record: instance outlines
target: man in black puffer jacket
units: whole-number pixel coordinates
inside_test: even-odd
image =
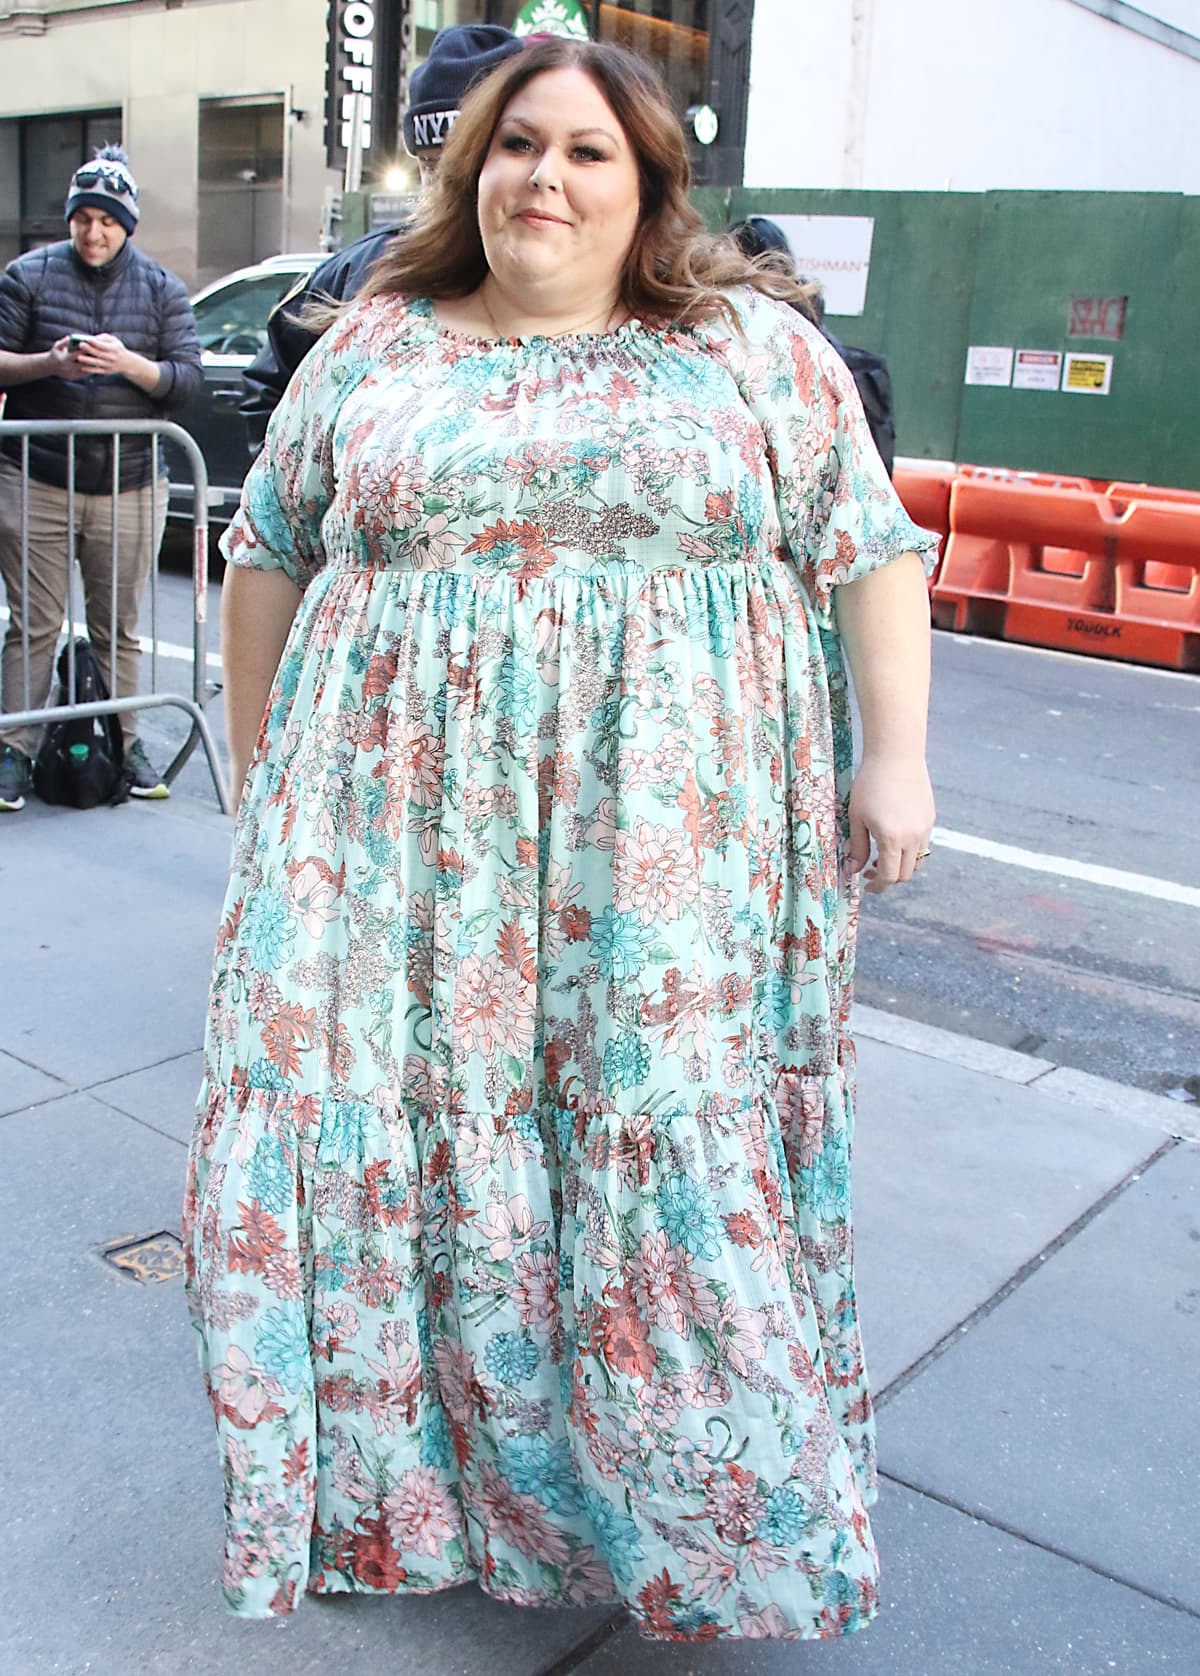
[[[187,292],[181,281],[135,248],[130,240],[138,222],[137,186],[121,148],[109,146],[74,173],[65,204],[69,239],[18,257],[0,276],[0,390],[7,392],[6,419],[151,419],[181,411],[202,385],[200,350]],[[0,459],[0,561],[10,613],[0,676],[0,715],[45,704],[67,597],[68,519],[73,512],[75,551],[83,578],[88,632],[115,697],[138,691],[138,616],[142,595],[162,539],[168,488],[151,438],[123,438],[114,467],[114,441],[103,437],[76,437],[74,444],[74,496],[69,495],[70,457],[67,436],[34,436],[29,439],[28,530],[28,598],[22,590],[22,439],[6,439]],[[0,730],[0,811],[22,808],[37,730]],[[121,715],[132,794],[152,799],[170,795],[137,739],[135,713]],[[109,640],[113,606],[112,546],[115,521],[117,542],[115,681]],[[22,664],[23,626],[29,637],[29,700],[25,703]]]

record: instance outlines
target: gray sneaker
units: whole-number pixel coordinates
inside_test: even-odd
[[[170,790],[162,776],[151,764],[139,739],[135,739],[126,746],[125,763],[130,796],[146,800],[163,800],[169,798]]]
[[[5,744],[0,747],[0,812],[18,812],[24,807],[25,797],[32,787],[32,764],[30,758],[14,746]]]

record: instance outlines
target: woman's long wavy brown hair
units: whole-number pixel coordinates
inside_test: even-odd
[[[684,132],[656,70],[634,53],[613,44],[571,42],[556,38],[537,42],[506,62],[468,95],[453,127],[434,182],[408,228],[379,259],[360,295],[399,294],[409,297],[456,298],[471,294],[489,273],[476,215],[479,178],[501,117],[515,95],[539,74],[563,68],[578,68],[596,84],[626,134],[638,164],[641,198],[638,224],[620,277],[619,300],[630,314],[687,324],[722,314],[736,329],[737,319],[724,290],[743,283],[786,301],[803,301],[808,291],[776,261],[747,259],[729,237],[709,235],[688,197],[691,173]]]

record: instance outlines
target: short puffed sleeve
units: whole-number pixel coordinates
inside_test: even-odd
[[[383,298],[352,307],[314,345],[294,373],[271,418],[262,449],[245,479],[240,506],[219,544],[230,565],[259,570],[281,569],[303,590],[327,562],[322,528],[336,489],[334,440],[337,420],[345,400],[371,370],[377,354]]]
[[[875,447],[851,372],[819,332],[792,308],[745,287],[729,294],[742,324],[740,333],[715,322],[703,329],[710,352],[723,362],[761,429],[784,539],[820,610],[828,612],[834,587],[858,580],[909,551],[917,552],[929,573],[935,564],[939,536],[915,525],[902,506]]]

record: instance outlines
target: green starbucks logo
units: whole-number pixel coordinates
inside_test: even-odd
[[[527,0],[519,11],[513,26],[513,33],[520,38],[535,33],[546,33],[577,40],[589,40],[590,34],[587,19],[579,0]]]

